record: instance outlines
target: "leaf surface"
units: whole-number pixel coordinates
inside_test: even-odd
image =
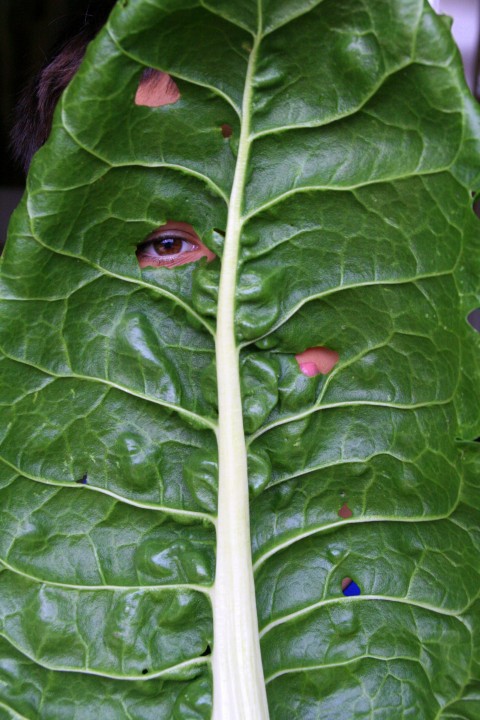
[[[263,5],[244,0],[122,0],[90,48],[81,69],[61,99],[50,139],[34,160],[25,197],[13,220],[0,274],[0,492],[2,499],[0,547],[0,717],[86,720],[90,718],[255,720],[284,719],[475,720],[480,712],[480,493],[478,336],[465,318],[478,304],[479,246],[471,194],[479,185],[480,117],[467,90],[447,25],[422,0],[382,3],[371,0],[264,0]],[[170,268],[139,268],[135,248],[168,221],[189,223],[216,258]],[[133,102],[145,67],[169,73],[181,93],[178,102],[153,109]],[[328,374],[303,375],[295,356],[318,346],[338,352],[339,360]],[[343,595],[351,580],[360,594]]]

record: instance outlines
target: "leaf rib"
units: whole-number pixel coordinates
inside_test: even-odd
[[[200,657],[185,661],[178,664],[161,670],[157,672],[150,672],[147,676],[143,677],[140,675],[123,674],[101,671],[88,667],[61,666],[48,663],[37,658],[33,653],[29,653],[26,649],[21,647],[12,640],[7,634],[0,632],[0,636],[18,652],[39,666],[49,670],[71,673],[87,674],[99,677],[128,681],[145,682],[155,678],[165,678],[174,677],[186,670],[185,669],[210,665],[210,658]]]
[[[266,685],[277,678],[287,674],[292,674],[304,672],[315,672],[315,671],[347,666],[360,662],[363,660],[370,659],[382,662],[390,662],[393,660],[404,660],[418,664],[420,670],[424,671],[421,661],[417,658],[401,655],[393,655],[390,657],[375,656],[370,653],[365,653],[360,656],[356,656],[342,662],[328,663],[316,665],[306,666],[295,668],[286,668],[276,672],[266,678]]]
[[[262,137],[275,136],[285,132],[310,128],[325,128],[339,121],[355,116],[355,114],[363,110],[370,100],[381,90],[385,83],[395,77],[395,75],[413,65],[418,64],[414,61],[407,61],[400,64],[390,72],[386,73],[372,89],[370,93],[365,97],[359,105],[352,109],[325,120],[316,122],[312,120],[304,123],[298,123],[281,126],[277,126],[256,132],[252,134],[250,140],[254,141]]]
[[[365,287],[371,287],[392,286],[416,283],[418,281],[441,277],[453,276],[461,256],[459,256],[454,267],[448,270],[435,273],[427,273],[411,276],[411,278],[403,278],[388,280],[384,279],[378,280],[371,280],[363,282],[357,282],[333,287],[315,294],[307,296],[294,306],[286,313],[264,334],[244,342],[240,346],[240,350],[248,346],[254,344],[267,337],[277,330],[298,312],[302,307],[310,302],[332,296],[342,292]]]
[[[286,548],[294,545],[298,542],[310,537],[329,533],[333,529],[354,525],[358,525],[368,523],[398,523],[405,524],[430,523],[437,520],[451,520],[454,524],[455,522],[451,515],[458,507],[461,493],[460,490],[457,499],[448,514],[430,515],[412,515],[408,517],[402,517],[399,522],[399,517],[374,515],[367,517],[361,517],[357,519],[341,520],[312,527],[307,531],[302,531],[277,544],[274,548],[258,556],[253,566],[255,574],[261,568],[268,559],[283,551]]]
[[[359,189],[373,185],[383,183],[391,183],[416,177],[422,178],[432,176],[450,171],[454,162],[445,167],[435,168],[435,170],[417,171],[406,174],[399,174],[383,177],[370,179],[363,182],[347,185],[332,184],[316,185],[307,185],[293,188],[276,196],[259,206],[253,209],[242,217],[242,222],[244,223],[268,209],[288,198],[297,194],[315,191],[334,191],[339,192],[348,191],[352,192]]]
[[[51,480],[28,473],[18,467],[0,455],[0,461],[13,470],[20,476],[35,482],[46,485],[57,487],[67,488],[73,491],[86,492],[98,492],[106,495],[121,503],[134,507],[151,510],[155,510],[169,516],[192,519],[196,519],[210,523],[216,526],[216,518],[212,515],[202,512],[179,509],[167,506],[152,503],[136,501],[118,494],[105,488],[89,485],[83,485],[70,482]]]
[[[206,429],[217,431],[217,425],[214,421],[186,409],[179,405],[175,405],[149,395],[135,391],[112,381],[105,379],[92,376],[88,376],[73,372],[68,374],[55,373],[47,368],[19,358],[10,355],[5,352],[3,348],[0,348],[5,357],[15,362],[37,369],[54,380],[75,379],[82,381],[96,383],[107,386],[110,389],[114,389],[153,404],[170,409],[190,420],[202,426]]]
[[[101,585],[81,584],[75,584],[49,580],[30,574],[11,565],[3,558],[0,561],[0,565],[6,569],[20,576],[39,583],[43,586],[82,591],[96,591],[100,592],[111,591],[125,592],[136,591],[152,591],[157,592],[177,590],[190,590],[201,593],[209,597],[211,596],[212,592],[210,587],[189,583],[183,583],[160,585],[114,585],[105,583]]]
[[[223,254],[219,290],[216,351],[219,406],[219,428],[218,432],[219,466],[217,553],[213,606],[215,644],[212,657],[214,689],[213,720],[268,720],[268,710],[259,641],[250,541],[249,498],[246,447],[244,437],[242,403],[239,379],[239,351],[236,344],[235,329],[236,280],[242,224],[241,215],[250,149],[250,120],[252,97],[252,83],[262,31],[262,5],[258,0],[258,32],[250,55],[246,77],[243,102],[241,131]]]
[[[452,618],[466,627],[466,623],[457,611],[451,611],[442,609],[429,604],[411,600],[404,598],[396,598],[391,596],[368,594],[363,594],[357,597],[340,597],[323,600],[279,618],[265,626],[260,632],[260,637],[262,638],[276,627],[301,617],[321,608],[336,604],[361,603],[371,601],[377,601],[397,603],[430,611],[435,614]],[[463,612],[470,606],[468,606],[461,611]]]

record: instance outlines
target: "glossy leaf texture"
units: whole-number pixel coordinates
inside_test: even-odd
[[[217,299],[234,179],[242,174],[234,325],[238,347],[250,489],[250,523],[260,643],[271,720],[441,720],[476,720],[480,715],[480,445],[479,336],[465,319],[479,304],[479,229],[471,207],[480,167],[480,118],[466,86],[447,22],[418,0],[120,0],[58,106],[51,138],[33,161],[25,199],[13,219],[0,277],[0,489],[2,500],[0,547],[0,718],[178,720],[211,718],[214,593],[218,478],[216,372]],[[138,268],[136,246],[167,221],[188,223],[217,258],[174,267]],[[181,98],[161,107],[138,106],[134,100],[143,70],[149,66],[171,75]],[[340,358],[329,374],[303,375],[295,356],[316,346],[334,350]],[[343,595],[347,578],[360,594]]]

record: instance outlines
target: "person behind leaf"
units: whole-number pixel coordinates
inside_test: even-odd
[[[67,38],[55,47],[49,60],[27,86],[21,96],[15,111],[14,124],[11,133],[11,146],[13,155],[27,174],[33,155],[46,141],[50,133],[53,115],[56,105],[62,93],[78,69],[84,56],[87,46],[104,24],[117,0],[95,0],[84,15],[82,27],[72,26],[67,30]]]
[[[27,173],[33,156],[46,141],[51,131],[53,115],[61,95],[77,71],[84,57],[87,46],[103,26],[117,0],[95,0],[84,15],[82,28],[75,25],[70,27],[66,38],[53,51],[52,56],[24,90],[15,111],[15,119],[11,134],[11,144],[13,155]],[[136,104],[154,107],[176,102],[179,97],[178,87],[167,74],[148,67],[142,75],[135,100]]]

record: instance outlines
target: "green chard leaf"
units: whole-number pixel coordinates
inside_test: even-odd
[[[25,197],[13,220],[0,276],[0,497],[0,718],[103,720],[292,720],[479,720],[480,710],[480,448],[479,336],[465,318],[479,303],[479,233],[471,202],[480,177],[480,116],[467,89],[448,25],[420,0],[137,0],[120,0],[58,105],[51,137],[34,159]],[[166,222],[189,223],[216,258],[170,267],[139,267],[135,248]],[[153,108],[134,101],[145,67],[168,73],[178,89],[176,101]],[[321,373],[318,359],[301,353],[327,347],[333,362]]]

